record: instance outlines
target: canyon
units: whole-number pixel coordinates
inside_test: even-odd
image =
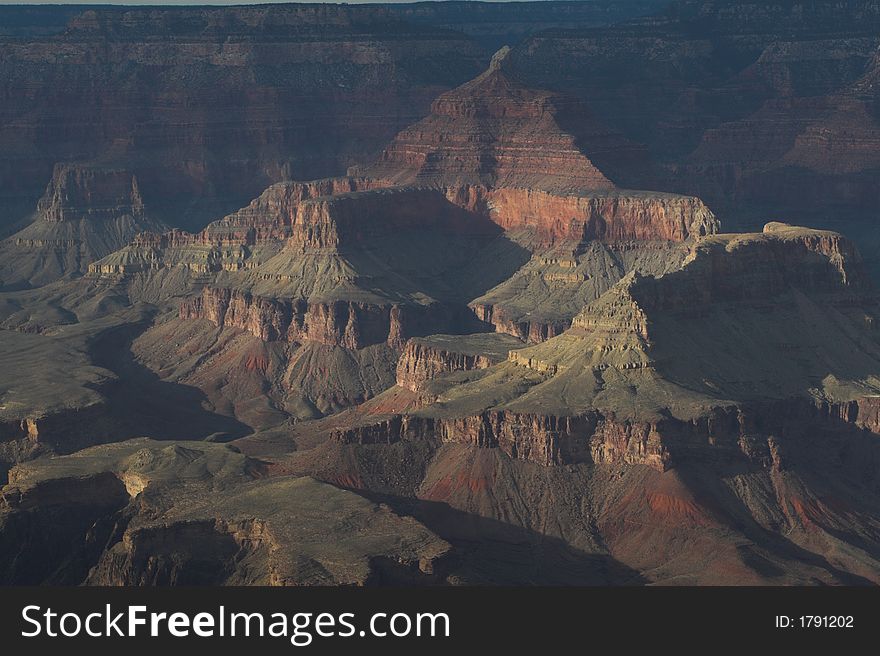
[[[766,2],[523,3],[512,8],[476,3],[168,8],[0,8],[0,145],[0,362],[6,372],[0,392],[0,583],[18,585],[859,585],[880,583],[880,302],[874,222],[876,30],[880,6],[867,2],[767,3]]]

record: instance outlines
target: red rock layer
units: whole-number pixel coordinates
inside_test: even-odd
[[[188,298],[180,305],[179,316],[183,319],[207,319],[218,325],[242,329],[265,341],[283,341],[294,343],[309,341],[355,349],[383,343],[399,349],[410,336],[428,334],[451,326],[455,314],[437,304],[425,306],[405,305],[381,305],[351,301],[313,302],[302,300],[264,298],[236,290],[213,288],[205,288],[200,296]]]
[[[454,184],[462,183],[535,188],[558,191],[612,189],[614,185],[582,151],[583,141],[559,125],[564,115],[576,113],[578,127],[589,132],[595,146],[605,152],[626,149],[628,145],[620,138],[596,125],[583,106],[554,93],[528,88],[511,79],[502,69],[509,49],[504,48],[495,55],[488,70],[477,78],[437,98],[428,117],[404,130],[388,145],[376,163],[364,169],[372,175],[390,179],[399,184],[426,183]]]
[[[717,231],[718,223],[713,214],[698,198],[649,192],[620,192],[573,195],[558,195],[537,190],[521,189],[501,189],[487,190],[475,187],[447,191],[453,200],[467,207],[486,208],[491,219],[506,230],[528,229],[534,232],[542,244],[549,246],[562,241],[578,242],[591,240],[614,241],[683,241],[696,236],[711,234]]]
[[[460,443],[482,448],[498,448],[511,457],[550,466],[587,462],[599,464],[635,464],[646,465],[662,471],[673,467],[679,462],[715,453],[741,454],[766,466],[784,467],[784,458],[780,443],[820,429],[840,432],[852,429],[880,435],[880,398],[867,397],[841,403],[824,402],[801,398],[736,407],[717,408],[698,419],[687,421],[671,418],[648,422],[632,422],[594,411],[574,416],[560,416],[518,413],[496,410],[461,418],[438,418],[408,415],[396,415],[376,423],[339,429],[332,432],[332,438],[346,444],[392,443],[401,440],[430,440]]]
[[[455,352],[415,340],[409,340],[406,345],[397,364],[396,373],[396,379],[397,385],[414,392],[420,392],[423,384],[442,374],[457,371],[465,371],[488,368],[499,361],[494,358],[483,354],[474,354]]]

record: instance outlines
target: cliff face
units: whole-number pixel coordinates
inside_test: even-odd
[[[828,302],[847,304],[865,297],[873,298],[874,289],[858,252],[850,241],[838,233],[816,230],[806,230],[779,223],[769,223],[760,234],[718,235],[698,242],[681,271],[655,281],[647,280],[637,286],[634,292],[640,306],[647,312],[682,311],[692,308],[695,298],[704,303],[739,302],[759,302],[776,297],[793,288],[799,289],[809,294],[828,295]]]
[[[510,360],[535,371],[561,375],[557,382],[547,381],[548,403],[556,386],[562,389],[580,379],[586,404],[593,394],[603,397],[607,378],[621,376],[630,380],[645,401],[671,382],[689,391],[673,394],[687,411],[700,413],[708,402],[691,397],[695,391],[720,401],[805,395],[842,400],[850,394],[860,398],[875,387],[870,366],[854,366],[857,361],[873,361],[878,355],[873,327],[878,310],[876,292],[852,244],[839,234],[770,223],[762,233],[708,236],[697,241],[679,268],[658,277],[632,272],[588,305],[571,321],[571,329],[540,345],[511,354]],[[839,350],[835,334],[845,326],[853,341]],[[814,356],[818,343],[830,358],[823,366]],[[794,321],[808,324],[794,333],[787,327]],[[654,399],[644,407],[663,412]],[[761,325],[762,329],[743,333],[743,327]],[[609,402],[620,403],[627,395],[615,395]],[[583,373],[594,370],[595,380]]]
[[[410,336],[424,334],[445,326],[453,327],[456,319],[447,309],[435,305],[422,307],[415,306],[379,305],[349,301],[322,302],[299,300],[267,299],[228,289],[206,288],[201,295],[188,299],[181,304],[179,315],[181,319],[208,319],[216,325],[243,329],[265,341],[285,341],[293,343],[314,342],[353,349],[384,343],[399,349]]]
[[[89,263],[122,247],[142,231],[162,230],[164,226],[144,204],[137,176],[129,170],[67,164],[56,166],[44,194],[37,203],[32,223],[0,244],[4,261],[0,266],[0,277],[7,286],[42,285],[61,275],[84,273]]]
[[[141,196],[136,176],[125,170],[103,170],[67,165],[60,165],[55,167],[51,181],[44,195],[37,204],[37,213],[40,221],[55,222],[83,220],[99,220],[127,214],[137,220],[144,217],[144,203]]]
[[[471,307],[476,317],[481,321],[493,326],[496,331],[513,336],[530,343],[537,343],[545,341],[562,333],[570,326],[570,320],[553,321],[517,316],[505,310],[504,305],[495,305],[487,303],[473,303]]]
[[[499,189],[487,193],[490,217],[535,251],[531,261],[506,281],[487,291],[469,304],[479,319],[494,326],[496,330],[536,343],[555,337],[571,326],[571,322],[584,306],[599,297],[630,271],[659,276],[680,267],[693,241],[718,230],[719,222],[708,208],[697,198],[641,192],[618,192],[592,195],[560,196],[525,190]]]
[[[438,229],[447,234],[488,233],[487,226],[476,217],[452,204],[438,190],[417,188],[389,188],[313,200],[300,205],[293,220],[292,234],[288,243],[305,251],[329,250],[343,253],[360,245],[368,238],[390,237],[402,231]]]
[[[684,2],[653,17],[593,30],[575,28],[534,34],[510,54],[510,68],[521,80],[584,99],[600,119],[629,138],[646,143],[652,156],[663,163],[659,188],[700,196],[716,211],[729,229],[749,228],[769,216],[811,227],[824,227],[830,207],[843,222],[835,227],[855,238],[871,240],[870,266],[876,273],[875,248],[863,216],[876,202],[877,149],[876,88],[871,82],[875,72],[880,4],[855,1],[738,3]]]
[[[180,267],[197,274],[240,270],[260,260],[261,247],[272,253],[297,232],[301,236],[303,230],[301,205],[314,199],[387,186],[383,181],[354,178],[329,178],[306,182],[283,182],[270,186],[247,206],[207,226],[201,232],[191,233],[177,229],[166,232],[146,232],[139,234],[125,247],[98,262],[89,265],[89,273],[95,275],[121,276],[174,267]]]
[[[328,178],[306,182],[282,182],[270,186],[248,205],[225,217],[208,225],[203,231],[193,234],[180,231],[173,231],[162,235],[152,234],[139,235],[133,242],[134,246],[161,248],[180,248],[188,245],[235,246],[248,246],[290,238],[300,206],[309,200],[386,186],[382,181],[353,178]]]
[[[510,351],[521,348],[525,345],[519,340],[495,333],[478,334],[469,335],[433,335],[427,338],[415,338],[408,340],[397,363],[396,374],[397,385],[416,393],[423,392],[425,384],[445,374],[461,371],[470,371],[487,368],[506,359]]]
[[[494,227],[481,217],[453,204],[438,189],[390,187],[388,181],[362,178],[331,178],[317,181],[280,183],[270,187],[246,207],[207,226],[203,231],[194,234],[176,230],[161,234],[149,233],[139,234],[130,244],[89,267],[90,274],[116,276],[179,267],[198,274],[255,269],[283,249],[292,257],[317,254],[340,255],[362,247],[366,241],[392,238],[398,234],[422,230],[434,230],[451,235],[492,235]],[[267,275],[284,272],[266,271]]]
[[[699,198],[648,192],[611,192],[583,193],[576,195],[559,195],[533,189],[485,189],[478,186],[446,190],[452,200],[476,211],[482,208],[493,221],[508,231],[526,230],[533,235],[531,243],[540,248],[548,248],[561,243],[578,244],[589,241],[669,241],[678,242],[717,232],[720,223]]]
[[[397,364],[397,385],[415,392],[419,391],[421,384],[443,373],[487,368],[495,363],[489,358],[481,354],[472,355],[439,351],[428,346],[409,340]]]
[[[469,417],[449,418],[399,415],[374,423],[340,429],[332,433],[332,439],[344,444],[392,444],[402,440],[429,440],[437,444],[454,443],[485,449],[498,449],[509,457],[549,467],[585,463],[609,465],[643,465],[662,471],[711,457],[726,459],[744,456],[761,467],[784,468],[781,443],[797,449],[792,441],[812,431],[825,430],[840,433],[848,426],[872,435],[879,432],[877,397],[865,397],[847,402],[833,403],[792,400],[741,407],[715,408],[697,420],[662,419],[650,422],[635,422],[596,412],[567,416],[497,411],[490,411]]]
[[[486,57],[478,43],[460,33],[406,23],[380,7],[290,7],[259,8],[81,9],[52,33],[0,38],[0,64],[5,72],[2,111],[4,160],[0,168],[3,207],[33,207],[56,163],[101,161],[132,169],[145,199],[162,199],[153,207],[158,217],[177,227],[193,229],[247,202],[271,183],[293,178],[309,179],[338,174],[357,161],[369,160],[396,131],[425,114],[433,97],[477,74]],[[4,214],[3,225],[22,217]]]

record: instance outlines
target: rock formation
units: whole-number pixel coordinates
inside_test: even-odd
[[[662,170],[660,187],[701,197],[716,211],[728,229],[753,229],[768,217],[826,228],[832,211],[836,228],[861,242],[869,266],[876,271],[877,242],[864,218],[876,202],[876,119],[872,97],[880,8],[876,2],[704,2],[679,2],[653,16],[596,29],[574,27],[532,35],[511,52],[509,69],[527,84],[536,84],[583,99],[601,120],[630,139],[644,142]]]
[[[464,336],[439,334],[424,338],[413,338],[408,341],[397,364],[396,379],[397,384],[414,392],[424,391],[425,384],[447,373],[485,369],[506,359],[509,352],[525,346],[520,340],[498,333],[486,333]]]
[[[94,585],[254,584],[259,585],[360,585],[384,583],[427,583],[442,579],[442,564],[450,546],[410,518],[403,518],[356,495],[307,478],[286,477],[261,480],[260,464],[225,446],[185,441],[168,446],[145,438],[93,449],[40,466],[36,464],[14,468],[0,498],[0,549],[6,556],[1,576],[6,584],[67,583],[85,582]],[[69,563],[63,571],[53,573],[50,564],[58,555],[53,552],[55,539],[66,540]],[[107,542],[103,547],[94,537]]]
[[[584,154],[576,137],[564,131],[560,124],[563,112],[577,111],[556,95],[520,86],[503,72],[504,64],[510,49],[506,46],[495,54],[487,70],[475,79],[441,96],[432,103],[430,116],[399,133],[368,172],[375,177],[386,177],[398,184],[441,182],[447,184],[476,184],[491,187],[522,187],[558,191],[611,189],[614,185]],[[613,136],[596,129],[596,134],[589,134],[587,147],[602,141],[601,151],[618,151],[626,146]],[[534,147],[539,140],[540,150]]]
[[[491,22],[492,5],[187,8],[172,44],[155,36],[170,26],[167,10],[91,8],[0,28],[0,69],[28,75],[31,101],[0,88],[0,144],[13,143],[0,166],[0,204],[26,199],[32,222],[11,226],[1,248],[0,363],[8,374],[0,386],[0,582],[129,585],[202,584],[862,584],[879,582],[880,299],[872,277],[871,242],[833,229],[871,196],[877,3],[809,3],[687,2],[650,17],[606,27],[586,25],[602,2],[513,7],[509,26]],[[537,11],[547,29],[488,56]],[[59,137],[67,123],[48,109],[67,105],[84,132]],[[57,164],[52,183],[39,201],[31,182]],[[71,88],[90,89],[94,99],[78,101]],[[721,233],[715,205],[732,219]],[[802,209],[806,228],[785,221]],[[2,182],[20,168],[19,187]]]
[[[0,278],[7,287],[45,284],[62,275],[84,273],[89,263],[125,246],[138,234],[145,231],[162,231],[165,225],[152,217],[142,198],[137,176],[125,169],[111,169],[74,164],[56,165],[44,195],[38,202],[30,225],[1,243],[0,248],[4,261],[0,270]]]

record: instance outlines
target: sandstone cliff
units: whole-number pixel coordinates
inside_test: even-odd
[[[444,325],[454,325],[455,319],[447,309],[436,305],[423,307],[390,305],[384,306],[350,301],[316,302],[260,298],[228,289],[206,288],[200,296],[190,298],[180,306],[180,319],[208,319],[217,325],[241,328],[265,341],[281,340],[296,343],[311,341],[354,349],[382,343],[398,348],[410,337]]]
[[[37,202],[32,224],[0,243],[4,261],[0,268],[0,279],[5,286],[42,285],[62,275],[85,273],[90,263],[124,246],[141,232],[162,230],[164,226],[145,205],[137,177],[130,170],[105,168],[75,164],[56,165],[43,197]]]
[[[469,371],[487,368],[506,359],[510,351],[522,348],[523,344],[520,340],[496,333],[465,335],[435,335],[425,338],[415,338],[408,340],[397,364],[396,373],[397,385],[413,392],[424,391],[425,384],[444,374],[460,371]]]

